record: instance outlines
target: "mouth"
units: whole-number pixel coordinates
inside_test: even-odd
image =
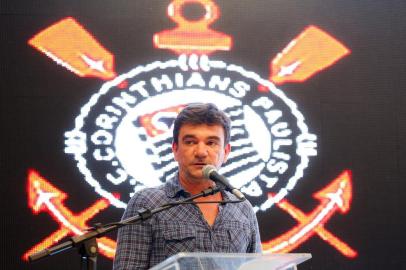
[[[198,162],[196,163],[191,164],[194,166],[203,167],[208,164],[205,163]]]

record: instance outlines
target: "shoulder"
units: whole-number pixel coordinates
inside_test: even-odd
[[[124,216],[133,216],[136,212],[138,210],[142,208],[149,209],[153,209],[167,202],[167,196],[165,190],[164,185],[160,185],[162,186],[151,188],[146,188],[142,190],[135,193],[128,203]]]
[[[252,204],[246,199],[241,204],[240,202],[240,207],[242,208],[244,213],[246,214],[247,218],[252,219],[254,216],[256,219],[256,215],[253,208]]]

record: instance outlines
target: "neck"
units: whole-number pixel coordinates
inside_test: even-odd
[[[204,179],[189,179],[185,178],[180,175],[179,176],[179,181],[183,188],[189,193],[193,195],[197,194],[208,188],[216,186],[215,185],[215,184],[212,180]]]

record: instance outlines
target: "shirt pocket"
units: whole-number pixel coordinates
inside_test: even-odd
[[[226,226],[225,227],[229,242],[228,251],[228,252],[237,253],[243,253],[247,252],[248,249],[251,241],[251,234],[250,227],[247,225],[243,223],[239,222],[228,222]]]
[[[248,230],[241,228],[237,228],[239,229],[228,230],[229,238],[230,236],[230,241],[229,252],[236,253],[243,253],[247,252],[250,243],[249,240],[250,239],[249,232]]]
[[[168,257],[176,254],[180,252],[192,252],[196,250],[196,234],[195,230],[191,230],[184,227],[176,226],[170,226],[163,231],[163,235],[165,244],[165,252]]]

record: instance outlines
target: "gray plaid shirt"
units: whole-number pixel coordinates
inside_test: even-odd
[[[250,253],[261,252],[261,244],[257,220],[251,205],[247,200],[243,202],[219,205],[219,212],[213,226],[209,226],[198,207],[192,204],[180,205],[154,215],[152,218],[142,223],[122,227],[118,234],[116,255],[113,266],[113,270],[148,269],[169,257],[180,252],[215,252],[238,253]],[[189,196],[181,186],[177,177],[156,188],[147,188],[135,194],[130,201],[124,214],[123,219],[137,215],[136,209],[144,208],[152,210],[166,203],[178,201]],[[223,200],[236,200],[235,196],[226,191],[222,191]]]

